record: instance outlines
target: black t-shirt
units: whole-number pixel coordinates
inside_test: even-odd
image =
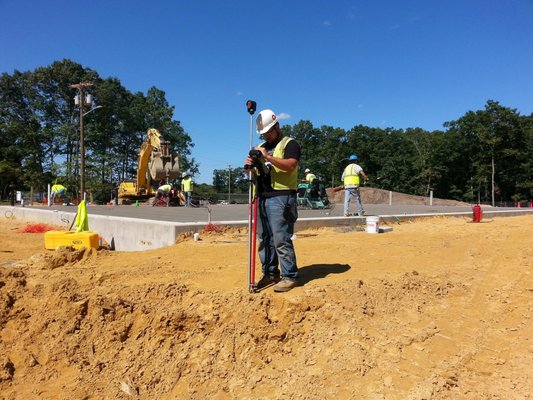
[[[259,193],[269,197],[280,195],[294,194],[296,190],[273,190],[271,182],[270,166],[268,162],[266,164],[266,171],[260,175],[258,181]],[[291,158],[299,161],[301,154],[301,148],[298,142],[294,139],[289,141],[286,145],[283,158],[287,159]],[[266,149],[269,155],[272,156],[277,145],[282,138],[272,143],[265,142],[262,146]]]

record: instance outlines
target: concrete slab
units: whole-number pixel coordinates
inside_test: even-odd
[[[221,205],[208,208],[175,208],[120,206],[87,206],[90,230],[97,232],[118,251],[140,251],[160,248],[174,244],[179,234],[186,232],[198,232],[210,223],[225,225],[235,227],[243,227],[248,225],[248,205]],[[471,207],[398,206],[380,205],[365,205],[368,215],[379,215],[382,222],[393,222],[439,216],[472,218]],[[61,226],[68,230],[75,218],[77,207],[20,207],[0,206],[0,212],[5,218],[45,223]],[[342,211],[342,207],[330,210],[301,210],[296,225],[296,231],[316,227],[346,227],[366,224],[366,217],[344,217],[339,215]],[[483,219],[496,217],[533,214],[533,209],[525,208],[492,208],[483,210]]]

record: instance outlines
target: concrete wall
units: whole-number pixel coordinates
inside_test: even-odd
[[[181,232],[194,231],[199,228],[190,224],[175,223],[109,216],[89,215],[89,227],[91,231],[96,232],[118,251],[141,251],[149,249],[156,249],[174,244],[176,238]],[[0,211],[5,218],[31,222],[31,221],[55,225],[68,231],[75,218],[75,208],[72,213],[55,210],[49,210],[33,209],[29,207],[12,207],[0,206]]]

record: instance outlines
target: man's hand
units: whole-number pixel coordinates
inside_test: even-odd
[[[246,157],[244,164],[244,172],[250,175],[253,164],[253,159],[249,156]]]
[[[261,156],[266,159],[268,155],[268,153],[266,149],[264,147],[260,146],[257,146],[256,145],[255,150],[259,150],[257,151],[261,152]]]

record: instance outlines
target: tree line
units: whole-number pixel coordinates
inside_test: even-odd
[[[426,196],[432,191],[435,197],[471,202],[495,203],[502,201],[528,200],[533,198],[533,115],[523,116],[515,109],[505,107],[490,99],[482,110],[467,112],[456,120],[445,122],[443,126],[445,130],[427,131],[420,128],[399,129],[389,128],[375,128],[359,125],[347,130],[330,126],[314,127],[311,121],[300,121],[294,125],[282,126],[283,133],[298,140],[302,147],[302,154],[299,166],[299,176],[304,177],[304,169],[309,168],[328,188],[341,185],[340,177],[350,154],[357,154],[359,163],[370,177],[369,185],[378,188],[411,194]],[[231,170],[215,170],[213,180],[215,190],[222,193],[228,190],[228,178],[236,193],[246,191],[246,179],[242,167]]]
[[[121,180],[135,177],[138,151],[148,128],[158,128],[180,155],[180,168],[197,174],[199,166],[191,155],[192,139],[175,118],[174,107],[167,102],[164,90],[153,87],[145,93],[128,91],[117,78],[101,78],[96,71],[69,60],[62,60],[33,71],[4,73],[0,77],[0,191],[4,199],[12,182],[18,189],[44,191],[47,184],[57,180],[75,194],[79,190],[79,110],[73,101],[78,92],[70,85],[81,82],[91,82],[94,86],[88,89],[100,107],[84,117],[86,158],[86,185],[98,200],[105,201]],[[340,186],[340,176],[350,154],[357,154],[361,165],[370,177],[370,186],[411,194],[426,195],[432,190],[435,197],[484,203],[533,199],[533,115],[522,115],[515,109],[502,106],[496,101],[488,100],[483,110],[469,111],[457,119],[443,123],[444,130],[429,131],[419,128],[400,129],[371,127],[356,125],[348,130],[331,126],[314,127],[311,121],[304,120],[281,127],[284,133],[298,140],[302,147],[302,157],[299,166],[300,177],[307,167],[328,187]],[[217,193],[247,193],[248,183],[243,167],[214,170],[212,185],[197,185],[198,190],[211,198]]]
[[[180,155],[180,168],[194,173],[198,171],[198,166],[190,152],[194,144],[179,122],[173,119],[174,109],[165,98],[165,92],[155,87],[150,88],[146,93],[128,91],[117,78],[101,78],[96,71],[69,60],[62,60],[47,66],[24,72],[16,71],[12,74],[3,73],[0,77],[0,188],[4,198],[11,183],[19,189],[45,191],[48,183],[58,182],[67,187],[71,193],[79,193],[79,177],[80,137],[79,110],[73,101],[78,91],[70,85],[87,81],[94,85],[85,92],[91,94],[99,107],[84,117],[84,130],[86,158],[86,188],[90,189],[96,200],[105,201],[121,180],[135,178],[137,163],[137,154],[149,128],[157,128]],[[89,106],[84,109],[89,112]]]

